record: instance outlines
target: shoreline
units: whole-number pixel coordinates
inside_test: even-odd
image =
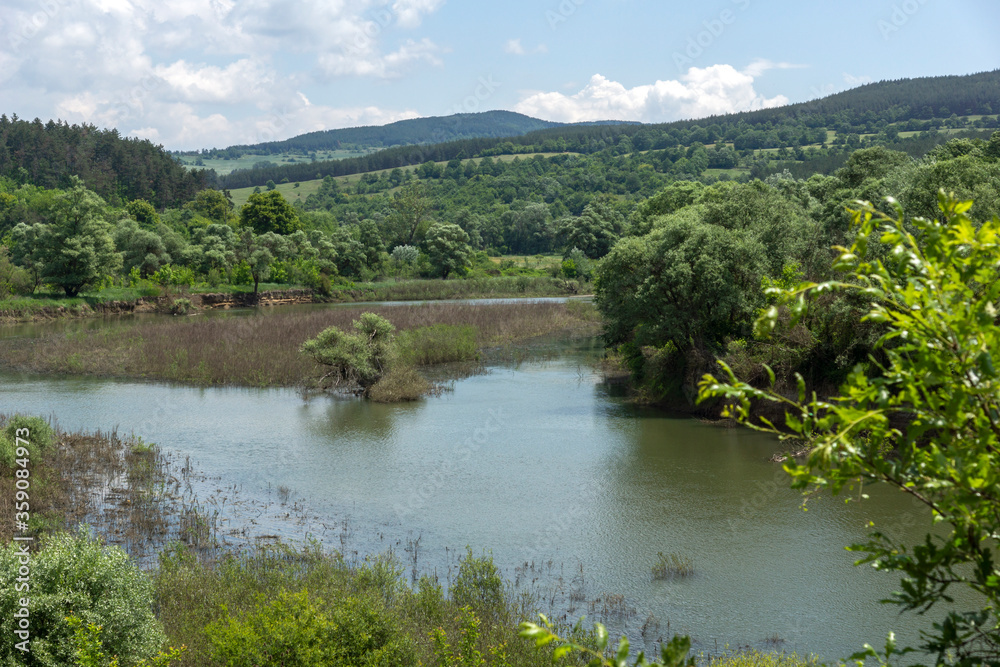
[[[43,322],[66,318],[79,318],[142,313],[154,313],[167,315],[186,314],[174,311],[175,302],[184,299],[191,303],[184,309],[203,310],[267,307],[286,305],[356,303],[386,301],[434,301],[499,298],[504,299],[561,297],[587,297],[592,295],[579,293],[579,284],[553,280],[550,284],[514,284],[512,289],[485,289],[490,283],[475,284],[459,281],[420,280],[352,285],[336,289],[328,296],[308,288],[269,289],[258,292],[197,292],[181,291],[158,295],[142,296],[132,299],[112,299],[90,303],[83,297],[65,300],[71,302],[64,305],[58,303],[63,298],[19,298],[7,301],[15,303],[23,301],[21,308],[0,308],[0,325]]]

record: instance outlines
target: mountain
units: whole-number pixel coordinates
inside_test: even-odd
[[[741,152],[783,147],[792,148],[825,144],[830,130],[847,142],[863,135],[884,134],[886,142],[893,140],[890,132],[921,132],[947,128],[958,129],[972,122],[982,129],[995,127],[1000,106],[1000,70],[970,75],[930,77],[872,83],[817,100],[768,109],[655,124],[557,124],[516,136],[463,138],[444,142],[392,147],[364,156],[332,161],[239,170],[217,178],[217,188],[236,188],[263,185],[269,180],[305,181],[328,176],[338,176],[467,157],[558,152],[594,153],[613,148],[618,153],[726,143]],[[979,115],[988,117],[973,121],[967,117]]]
[[[562,124],[537,119],[518,113],[507,111],[489,111],[477,113],[463,113],[440,117],[429,117],[403,120],[380,126],[368,126],[320,131],[303,134],[286,140],[256,144],[232,146],[226,149],[213,149],[200,154],[212,157],[226,157],[235,158],[245,154],[279,154],[289,152],[306,153],[314,151],[338,150],[345,145],[367,148],[389,148],[393,146],[431,144],[470,138],[497,138],[518,136],[533,131],[555,127]]]

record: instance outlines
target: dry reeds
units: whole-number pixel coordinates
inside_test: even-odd
[[[277,311],[190,318],[167,318],[139,321],[135,324],[32,339],[17,339],[0,342],[0,357],[10,366],[27,371],[72,373],[178,381],[205,385],[300,386],[318,375],[314,362],[299,352],[299,346],[329,326],[346,327],[363,312],[373,312],[391,321],[404,336],[406,331],[443,324],[455,327],[473,327],[478,348],[504,345],[571,327],[594,327],[579,318],[580,306],[573,306],[573,313],[563,303],[534,303],[468,304],[444,303],[398,306],[334,307],[305,311]],[[420,357],[432,357],[426,349]]]

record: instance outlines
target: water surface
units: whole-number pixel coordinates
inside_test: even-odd
[[[890,628],[912,640],[918,626],[877,602],[896,589],[894,577],[855,566],[844,546],[864,537],[866,522],[913,537],[927,522],[927,515],[898,492],[876,487],[866,503],[814,497],[803,512],[801,496],[790,490],[781,468],[766,459],[781,447],[773,439],[742,429],[729,429],[633,407],[610,393],[590,363],[601,353],[597,341],[587,339],[560,343],[552,359],[493,368],[487,374],[456,381],[444,395],[412,404],[382,405],[324,396],[310,398],[288,389],[203,388],[90,378],[0,374],[0,410],[53,415],[64,429],[117,429],[137,434],[185,457],[211,478],[205,487],[237,485],[244,497],[275,503],[275,488],[284,487],[308,508],[310,521],[282,521],[268,514],[251,528],[259,534],[278,534],[291,539],[314,537],[354,558],[391,549],[412,568],[412,545],[419,538],[416,568],[447,580],[457,572],[457,558],[469,546],[476,552],[489,549],[510,580],[541,595],[567,618],[600,616],[604,594],[623,595],[628,613],[603,618],[641,645],[640,628],[649,618],[660,624],[646,633],[649,640],[690,632],[700,651],[742,646],[814,652],[831,659],[845,657],[867,641],[880,646]],[[650,573],[658,552],[676,552],[691,559],[696,573],[687,579],[655,582]]]

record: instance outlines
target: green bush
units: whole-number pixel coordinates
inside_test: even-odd
[[[389,321],[373,313],[365,312],[352,323],[356,333],[343,331],[335,327],[329,327],[314,338],[305,342],[299,349],[321,364],[332,368],[323,378],[331,378],[334,386],[343,384],[360,386],[365,396],[387,371],[392,354],[395,328]]]
[[[0,464],[9,467],[13,466],[17,435],[20,430],[21,438],[28,441],[27,447],[33,457],[43,457],[53,444],[54,438],[53,430],[47,421],[41,417],[33,416],[14,415],[7,423],[0,435]],[[22,430],[27,428],[27,436]]]
[[[325,613],[311,601],[307,592],[303,590],[297,593],[280,592],[277,598],[238,618],[231,617],[209,624],[206,629],[214,646],[213,658],[229,667],[322,667],[335,666],[354,667],[406,665],[413,663],[413,654],[406,637],[396,629],[391,619],[373,601],[349,597],[340,601],[330,614]]]
[[[19,555],[19,545],[15,543],[0,547],[0,637],[0,664],[18,664],[30,667],[51,667],[75,664],[75,632],[67,617],[72,613],[86,625],[93,624],[102,627],[102,648],[107,655],[117,655],[121,667],[131,667],[156,653],[166,639],[152,611],[153,588],[146,576],[121,548],[102,545],[82,528],[76,535],[60,534],[47,539],[42,549],[30,556],[30,652],[23,654],[14,645],[15,631],[19,629],[20,599],[29,597],[29,593],[15,588],[24,557]]]
[[[505,608],[505,600],[504,581],[493,561],[492,556],[474,557],[471,548],[467,547],[467,555],[460,560],[459,572],[450,592],[452,600],[459,606],[469,606],[481,616],[495,615],[498,610]]]
[[[187,315],[192,309],[192,302],[186,298],[179,298],[174,300],[170,308],[171,314],[178,315]]]
[[[7,438],[6,435],[0,434],[0,470],[8,470],[14,468],[16,456],[16,449],[14,440]]]

